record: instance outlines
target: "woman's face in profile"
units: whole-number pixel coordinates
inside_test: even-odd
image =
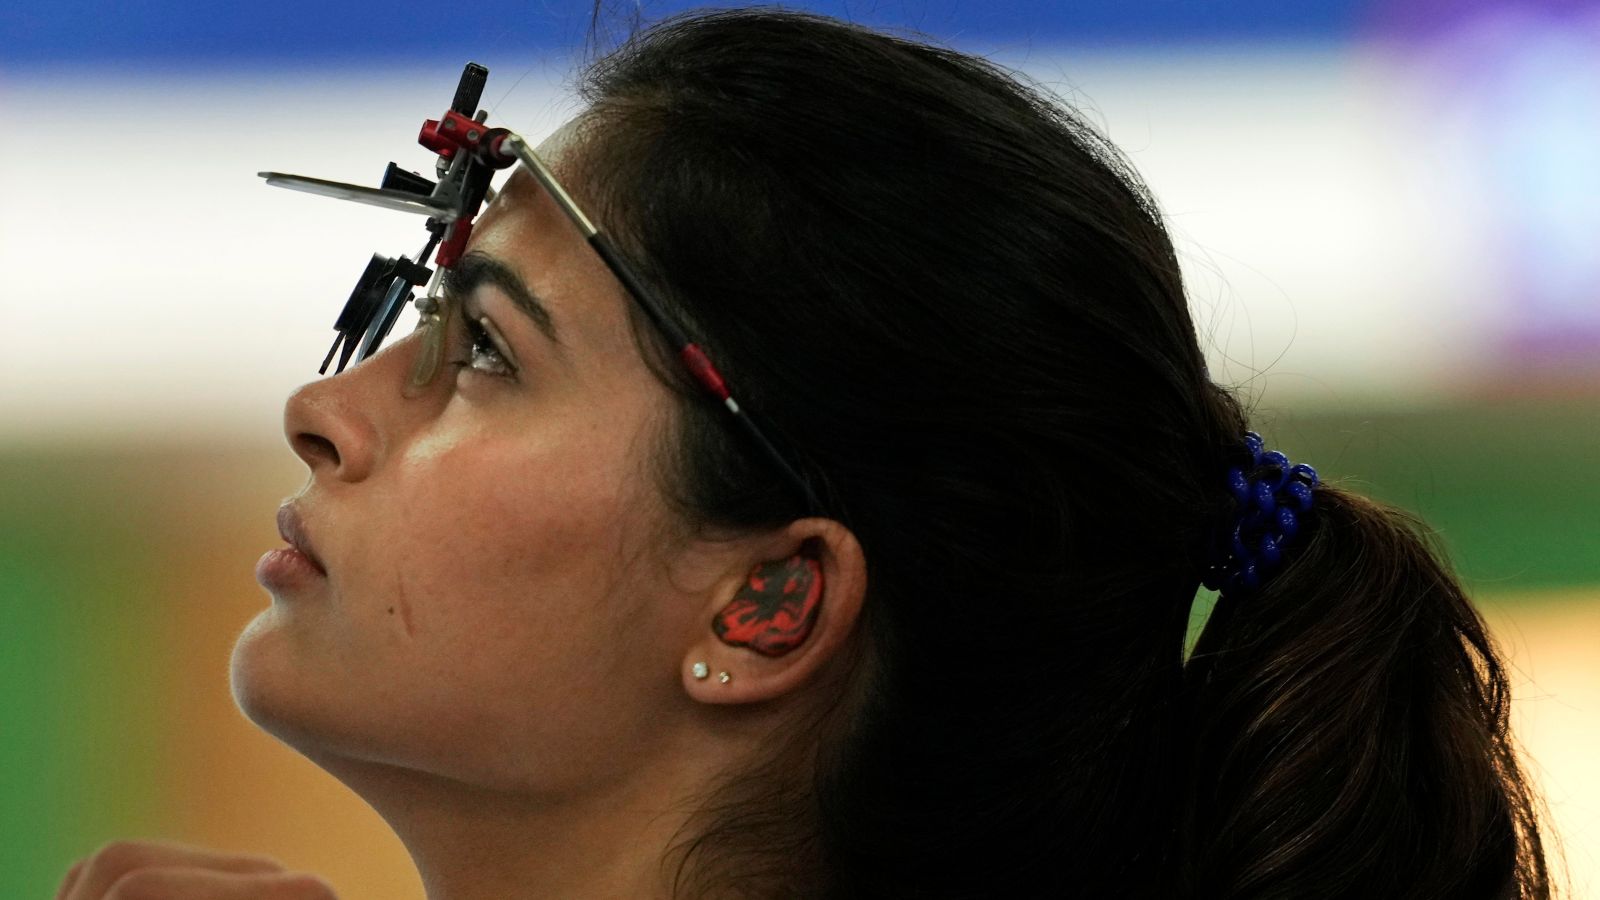
[[[649,372],[636,349],[621,288],[538,184],[519,170],[485,213],[468,248],[479,270],[504,269],[464,293],[452,319],[443,368],[430,387],[406,388],[421,337],[416,333],[349,371],[298,389],[286,406],[287,437],[311,473],[295,504],[325,577],[311,575],[274,587],[272,604],[249,625],[235,648],[232,673],[235,696],[248,717],[316,761],[391,763],[477,784],[554,793],[576,790],[673,735],[653,719],[684,697],[678,686],[683,650],[703,620],[699,603],[683,589],[704,588],[680,555],[668,578],[663,536],[670,532],[647,457],[667,419],[671,395]],[[510,278],[520,280],[548,312],[547,328],[518,306]],[[475,347],[462,319],[485,320]]]

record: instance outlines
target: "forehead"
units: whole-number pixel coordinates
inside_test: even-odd
[[[565,343],[610,355],[623,352],[637,357],[625,305],[632,301],[576,227],[533,176],[517,166],[479,219],[468,248],[494,257],[515,271],[544,303]],[[546,161],[556,167],[562,152],[558,149]]]
[[[526,226],[529,218],[537,220],[531,223],[534,227],[549,228],[558,218],[567,222],[566,215],[532,175],[521,164],[512,168],[508,177],[492,202],[486,207],[478,225],[480,229],[495,223],[500,217],[511,216],[522,220]],[[569,157],[576,149],[580,118],[574,118],[559,127],[542,141],[534,151],[559,177],[571,161]],[[561,231],[577,235],[576,228],[570,225]]]
[[[570,194],[572,187],[563,176],[571,161],[570,155],[576,152],[582,118],[574,117],[563,124],[541,141],[533,151],[555,174]],[[485,218],[500,205],[515,205],[528,201],[537,196],[542,196],[559,215],[566,216],[539,184],[536,178],[519,164],[512,168],[506,181],[496,198],[485,211]]]
[[[548,164],[553,165],[563,156],[566,151],[576,143],[580,127],[585,120],[580,117],[574,117],[560,126],[536,146],[535,153]]]

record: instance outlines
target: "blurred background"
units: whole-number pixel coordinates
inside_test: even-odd
[[[432,157],[414,142],[419,123],[443,109],[466,58],[489,65],[492,119],[539,138],[577,109],[567,89],[586,42],[590,5],[566,0],[216,4],[171,0],[127,4],[64,1],[0,6],[0,268],[7,288],[0,296],[0,897],[48,897],[70,862],[113,837],[162,837],[266,854],[327,876],[346,900],[421,898],[401,846],[358,797],[241,718],[228,694],[227,662],[234,636],[268,600],[251,577],[255,557],[278,544],[273,511],[305,476],[280,436],[282,399],[317,370],[339,308],[370,253],[416,253],[421,228],[408,216],[264,188],[255,172],[271,169],[374,184],[388,159],[421,170]],[[1572,897],[1600,896],[1600,251],[1600,2],[1569,0],[1071,0],[844,0],[791,4],[928,37],[999,60],[1051,86],[1123,147],[1162,204],[1188,270],[1194,307],[1217,377],[1244,392],[1269,443],[1362,490],[1420,513],[1437,528],[1515,665],[1518,730],[1565,856]],[[655,18],[692,4],[659,2],[621,7]]]

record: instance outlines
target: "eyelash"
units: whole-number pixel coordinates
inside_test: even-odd
[[[468,318],[463,313],[461,320],[463,326],[459,345],[464,351],[464,357],[450,362],[459,370],[466,369],[478,374],[502,378],[515,378],[516,371],[500,350],[484,325],[479,321]],[[481,367],[475,363],[484,358],[493,359],[491,367]]]

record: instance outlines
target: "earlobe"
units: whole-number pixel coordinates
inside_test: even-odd
[[[781,562],[764,563],[752,573],[733,599],[713,617],[712,627],[719,640],[729,646],[747,648],[765,656],[780,657],[802,645],[810,634],[820,610],[823,593],[823,577],[819,561],[796,554]]]

